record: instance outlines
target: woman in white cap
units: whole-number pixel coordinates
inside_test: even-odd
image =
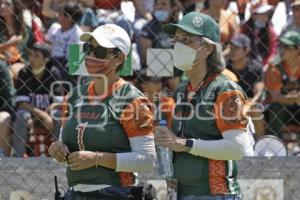
[[[85,60],[86,69],[95,80],[85,84],[79,85],[68,94],[64,107],[64,113],[68,112],[68,118],[63,123],[61,130],[60,139],[52,144],[49,150],[49,154],[59,161],[68,163],[67,174],[69,189],[66,195],[66,199],[86,200],[101,199],[105,200],[114,199],[128,199],[128,195],[136,196],[140,191],[133,194],[130,188],[135,182],[135,178],[132,172],[139,172],[152,171],[155,159],[155,150],[153,138],[153,115],[150,106],[149,100],[136,88],[119,77],[117,71],[123,63],[130,50],[130,40],[128,34],[119,26],[112,24],[106,24],[97,28],[91,33],[83,33],[79,39],[83,42],[83,51],[86,55]]]
[[[237,83],[221,73],[224,68],[224,62],[220,42],[220,31],[217,23],[210,16],[196,12],[191,12],[183,17],[178,24],[169,24],[164,26],[164,30],[171,34],[175,35],[173,57],[175,67],[184,71],[188,79],[180,85],[174,95],[176,104],[173,117],[172,130],[170,130],[166,127],[159,126],[154,128],[155,141],[157,145],[170,148],[173,152],[173,163],[174,173],[173,177],[178,180],[178,196],[180,200],[241,200],[240,189],[237,179],[237,160],[242,159],[249,149],[250,143],[247,133],[247,118],[244,113],[245,106],[247,102],[247,97]]]

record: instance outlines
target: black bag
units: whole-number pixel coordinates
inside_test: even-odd
[[[74,195],[78,195],[84,197],[92,198],[96,199],[115,200],[157,200],[156,195],[156,190],[153,185],[146,183],[140,182],[138,185],[130,187],[130,191],[127,197],[122,196],[122,197],[117,195],[117,194],[110,193],[103,191],[100,190],[92,192],[85,192],[87,193],[80,192],[68,191],[65,195],[68,193],[72,196]],[[69,198],[70,197],[62,196],[58,189],[57,182],[57,178],[56,176],[54,177],[55,181],[55,196],[54,200],[64,200]]]
[[[132,186],[131,189],[131,193],[129,197],[129,200],[155,200],[157,199],[156,194],[156,190],[152,184],[150,184],[141,182],[136,186]]]

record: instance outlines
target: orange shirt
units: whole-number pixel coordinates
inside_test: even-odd
[[[265,77],[265,85],[268,90],[278,92],[282,89],[284,85],[283,83],[281,71],[276,66],[272,65],[270,65],[266,72]],[[283,62],[282,65],[287,74],[291,80],[299,80],[300,78],[300,65],[297,70],[296,73],[292,73],[289,67]]]

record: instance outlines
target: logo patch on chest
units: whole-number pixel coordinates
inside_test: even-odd
[[[100,117],[100,113],[92,112],[78,112],[74,117],[77,119],[82,119],[80,120],[87,119],[98,120]]]

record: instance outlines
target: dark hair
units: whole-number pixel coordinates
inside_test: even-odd
[[[220,44],[216,43],[214,44],[214,48],[212,52],[207,58],[207,62],[208,70],[207,74],[213,73],[217,73],[222,71],[224,69],[225,65],[225,61],[223,56],[222,47]]]
[[[122,51],[118,48],[114,48],[112,52],[114,53],[112,54],[122,53]],[[124,62],[119,65],[116,70],[117,73],[123,66],[126,60],[126,56]]]
[[[14,16],[13,17],[13,27],[16,32],[17,35],[24,35],[25,30],[25,25],[23,21],[23,17],[22,10],[23,12],[22,3],[21,4],[20,0],[12,0],[11,3],[12,3]],[[1,35],[5,35],[5,36],[9,37],[8,28],[4,17],[0,17],[0,30]]]
[[[173,8],[176,4],[175,0],[169,0],[171,8],[172,6]],[[156,4],[158,0],[155,0],[155,2]]]
[[[209,9],[210,5],[211,5],[210,0],[205,0],[204,3],[204,9]]]
[[[31,50],[41,52],[45,58],[49,58],[51,54],[51,50],[49,45],[44,43],[35,43],[28,48]]]
[[[41,2],[40,2],[37,0],[23,0],[23,2],[26,8],[28,8],[31,12],[35,14],[39,17],[41,18],[42,16],[41,11],[42,13],[42,7]]]
[[[77,3],[72,1],[68,1],[63,4],[60,9],[60,12],[66,16],[68,16],[72,19],[73,23],[78,23],[80,20],[83,14],[83,9],[80,3]]]

